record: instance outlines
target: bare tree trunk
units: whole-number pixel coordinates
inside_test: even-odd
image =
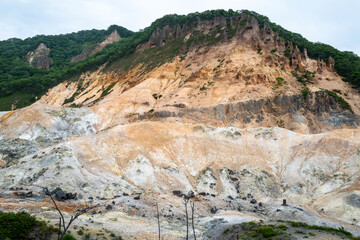
[[[188,240],[189,236],[189,229],[188,214],[188,210],[187,205],[189,201],[189,200],[188,198],[184,198],[185,211],[186,215],[186,240]]]
[[[194,204],[195,204],[193,201],[191,202],[190,203],[192,215],[192,226],[194,238],[194,240],[196,240],[196,235],[194,225],[194,214],[195,208]]]
[[[62,221],[61,222],[61,217],[59,217],[59,225],[58,236],[58,240],[60,240],[61,229],[61,225]]]
[[[58,240],[61,240],[66,234],[70,226],[73,222],[75,220],[81,215],[96,207],[100,206],[99,204],[92,206],[91,205],[86,207],[82,209],[77,209],[76,212],[75,216],[71,216],[70,220],[66,226],[65,221],[63,214],[57,205],[55,201],[46,187],[45,190],[45,194],[50,197],[56,209],[59,213],[60,214],[59,221],[59,227]]]
[[[161,234],[160,221],[160,217],[159,213],[158,202],[156,204],[157,211],[157,215],[158,227],[159,236],[159,240],[161,240]]]

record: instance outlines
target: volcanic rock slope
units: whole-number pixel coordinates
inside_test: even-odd
[[[202,193],[197,196],[199,212],[199,236],[204,232],[206,219],[223,216],[229,222],[272,218],[302,221],[337,227],[343,225],[358,236],[358,220],[360,212],[360,131],[359,127],[360,95],[334,71],[332,58],[327,62],[309,59],[306,52],[285,41],[267,25],[260,27],[255,18],[241,13],[237,18],[216,17],[210,20],[199,20],[191,26],[167,25],[154,31],[147,43],[138,46],[135,53],[104,65],[91,72],[85,72],[75,81],[67,81],[54,87],[36,103],[26,108],[7,113],[0,118],[0,185],[4,194],[21,187],[40,194],[42,185],[52,189],[59,187],[68,192],[76,192],[79,199],[95,198],[112,199],[124,195],[140,194],[145,199],[143,205],[152,208],[154,201],[178,207],[181,216],[181,199],[172,195],[174,191]],[[172,219],[165,233],[171,239],[182,235],[170,227]],[[156,234],[156,227],[133,231],[135,235],[141,232]],[[248,203],[252,198],[262,202],[262,207],[255,207]],[[131,213],[144,221],[147,217],[141,217],[141,210],[134,208]],[[284,197],[289,204],[288,208],[279,206]],[[215,205],[219,211],[215,216],[209,212]]]

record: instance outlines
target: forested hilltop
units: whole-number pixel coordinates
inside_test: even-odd
[[[114,25],[105,30],[91,30],[56,36],[38,36],[24,40],[12,39],[0,42],[0,110],[10,110],[13,104],[18,108],[26,106],[35,101],[35,96],[39,97],[50,88],[63,81],[75,78],[84,71],[97,69],[102,64],[118,60],[135,52],[137,46],[148,41],[155,30],[167,25],[173,26],[178,25],[182,27],[186,25],[190,27],[195,21],[215,18],[220,16],[227,17],[227,35],[229,40],[233,35],[230,21],[242,12],[255,17],[261,28],[266,22],[284,40],[292,42],[301,49],[306,48],[310,58],[327,60],[330,56],[335,59],[335,69],[342,76],[344,81],[352,83],[355,88],[360,88],[360,57],[351,52],[342,52],[326,44],[320,43],[313,43],[307,40],[299,34],[291,32],[272,22],[266,17],[254,12],[246,10],[237,11],[229,10],[212,10],[200,13],[196,12],[186,15],[167,15],[157,20],[142,31],[134,33],[122,27]],[[29,65],[27,59],[27,54],[37,48],[43,42],[50,50],[51,66],[49,71],[38,69]],[[85,47],[93,47],[110,35],[115,29],[123,39],[115,43],[109,45],[100,51],[79,62],[70,62],[71,58],[81,53]],[[215,45],[217,41],[221,41],[225,39],[216,39],[210,43]],[[175,51],[181,51],[179,46]]]
[[[12,104],[16,104],[16,108],[27,106],[35,101],[35,96],[39,97],[49,89],[65,79],[73,75],[77,69],[81,69],[84,65],[88,65],[98,58],[100,54],[94,54],[89,61],[85,61],[78,63],[71,63],[71,58],[81,53],[84,48],[93,49],[109,35],[116,30],[121,37],[125,39],[133,35],[133,32],[117,25],[112,25],[106,30],[86,30],[68,34],[44,36],[46,35],[40,35],[22,40],[17,38],[12,38],[4,41],[0,41],[0,110],[9,110]],[[50,49],[51,67],[49,71],[42,70],[32,66],[28,63],[27,54],[37,48],[42,42]],[[107,54],[117,44],[111,44],[101,51],[101,54]]]

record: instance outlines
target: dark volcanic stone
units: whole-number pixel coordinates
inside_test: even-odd
[[[216,213],[218,210],[216,206],[215,205],[212,209],[211,207],[211,212],[212,214],[216,214]]]

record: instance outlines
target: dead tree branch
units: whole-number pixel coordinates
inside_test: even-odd
[[[189,198],[186,196],[184,196],[184,204],[185,208],[186,220],[186,240],[188,240],[189,236],[189,228],[188,209],[187,204],[188,206]]]
[[[195,202],[193,201],[190,202],[192,217],[191,215],[192,219],[192,227],[194,238],[194,240],[196,240],[196,236],[194,224],[194,216],[195,206]]]
[[[160,220],[160,216],[159,211],[158,202],[156,202],[157,216],[158,230],[159,240],[161,240],[161,233]]]
[[[81,215],[95,208],[100,206],[100,204],[94,205],[89,205],[84,208],[78,209],[77,208],[75,216],[71,216],[70,220],[69,221],[67,225],[65,222],[64,216],[56,203],[56,202],[47,188],[44,188],[45,192],[46,195],[49,196],[56,209],[59,213],[60,214],[59,223],[59,227],[58,240],[61,240],[66,234],[69,228],[74,221]]]

